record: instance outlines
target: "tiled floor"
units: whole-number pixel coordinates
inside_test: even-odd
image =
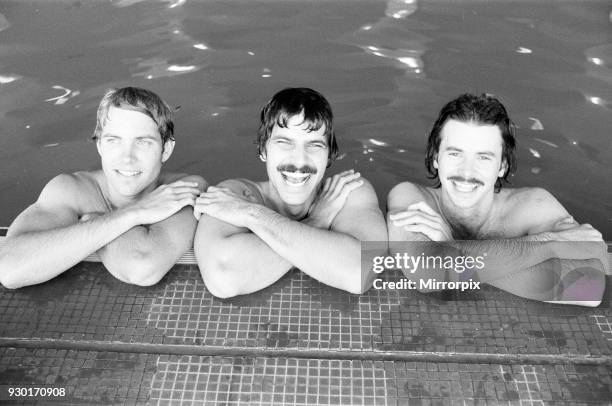
[[[229,300],[217,300],[206,291],[195,265],[177,265],[158,285],[142,289],[115,281],[99,263],[85,262],[46,284],[12,291],[0,288],[0,390],[5,391],[8,387],[41,385],[66,388],[66,397],[23,399],[23,404],[140,404],[163,405],[202,404],[303,405],[508,404],[515,405],[554,404],[612,404],[612,330],[611,289],[598,309],[540,303],[519,298],[489,287],[477,293],[450,294],[446,293],[425,294],[373,289],[361,296],[352,295],[322,285],[297,271],[292,271],[270,288],[254,294]],[[8,400],[5,392],[1,392],[0,405]],[[386,278],[394,279],[400,274],[386,273]]]

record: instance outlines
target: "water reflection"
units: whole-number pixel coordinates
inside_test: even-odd
[[[2,31],[10,27],[11,25],[4,15],[0,13],[0,31]]]
[[[44,100],[45,102],[54,101],[54,105],[61,105],[65,103],[70,99],[79,95],[82,93],[78,90],[73,91],[73,90],[57,85],[51,87],[56,90],[59,90],[64,92],[63,94],[55,97],[49,98]]]
[[[386,16],[391,17],[397,19],[402,19],[416,12],[418,8],[417,0],[388,0],[385,12]]]
[[[544,130],[544,127],[540,120],[534,117],[529,117],[529,121],[530,119],[532,122],[530,129],[536,131],[540,131]]]
[[[23,77],[19,75],[0,75],[0,84],[7,84],[15,81]]]

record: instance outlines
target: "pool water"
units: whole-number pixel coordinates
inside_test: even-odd
[[[426,136],[442,104],[464,92],[491,92],[503,101],[518,126],[519,168],[512,180],[513,186],[541,186],[552,192],[578,221],[591,223],[603,233],[606,240],[612,240],[612,5],[608,2],[400,1],[193,1],[85,0],[81,1],[2,1],[0,10],[0,226],[7,226],[21,210],[34,201],[44,184],[57,173],[96,168],[100,164],[91,138],[97,105],[106,88],[129,85],[151,88],[178,109],[175,116],[177,146],[167,169],[202,175],[213,184],[230,177],[264,178],[265,172],[253,144],[261,106],[277,91],[288,86],[307,86],[321,91],[332,103],[342,157],[330,170],[357,169],[375,185],[383,208],[389,188],[403,180],[428,182],[423,162]]]

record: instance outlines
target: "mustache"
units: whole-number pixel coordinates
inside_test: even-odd
[[[484,183],[478,179],[474,178],[466,178],[459,176],[451,176],[446,179],[453,181],[468,183],[476,184],[484,187]]]
[[[297,172],[307,174],[316,174],[317,170],[314,167],[306,165],[303,166],[298,168],[298,167],[292,164],[282,164],[277,167],[278,172],[279,171],[286,172]]]

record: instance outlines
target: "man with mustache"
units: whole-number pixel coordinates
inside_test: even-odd
[[[471,243],[471,252],[477,254],[497,252],[499,257],[514,258],[522,262],[526,257],[541,258],[533,252],[537,242],[564,241],[588,241],[601,242],[604,249],[601,259],[607,260],[601,233],[588,224],[579,225],[549,192],[540,188],[501,188],[516,168],[514,127],[504,106],[495,98],[484,94],[480,96],[464,94],[446,104],[442,109],[429,135],[425,162],[429,173],[436,182],[433,188],[405,181],[394,187],[388,195],[388,227],[390,246],[393,252],[394,241],[505,240],[502,247],[494,241]],[[545,272],[535,273],[528,269],[511,275],[483,275],[488,283],[521,296],[543,300],[535,286],[548,286],[554,276]],[[606,282],[602,272],[588,272],[578,278],[582,288],[573,287],[574,291],[589,289],[589,300],[581,300],[569,290],[562,292],[560,302],[589,305],[598,305]],[[510,272],[521,267],[509,260],[509,264],[499,264],[498,272]],[[523,266],[537,266],[536,262]],[[532,292],[526,287],[534,287]]]
[[[369,285],[361,275],[360,240],[386,241],[386,227],[373,187],[354,170],[345,171],[324,180],[325,169],[336,159],[338,149],[332,122],[332,111],[326,99],[316,91],[305,88],[289,88],[278,92],[262,110],[258,139],[259,157],[266,165],[268,180],[259,182],[242,179],[228,180],[210,188],[197,199],[194,212],[196,216],[201,216],[195,238],[194,248],[203,279],[209,291],[215,296],[224,298],[257,291],[271,285],[295,266],[321,283],[354,293],[362,293]]]
[[[97,113],[97,124],[93,136],[101,161],[101,169],[58,175],[45,186],[36,202],[21,213],[10,226],[5,243],[0,252],[0,281],[5,287],[14,288],[41,283],[58,276],[96,251],[109,272],[123,282],[144,286],[156,284],[192,245],[196,225],[191,208],[195,199],[208,185],[201,176],[162,172],[162,166],[171,156],[175,142],[171,109],[158,95],[146,89],[126,87],[108,91],[101,100]]]

